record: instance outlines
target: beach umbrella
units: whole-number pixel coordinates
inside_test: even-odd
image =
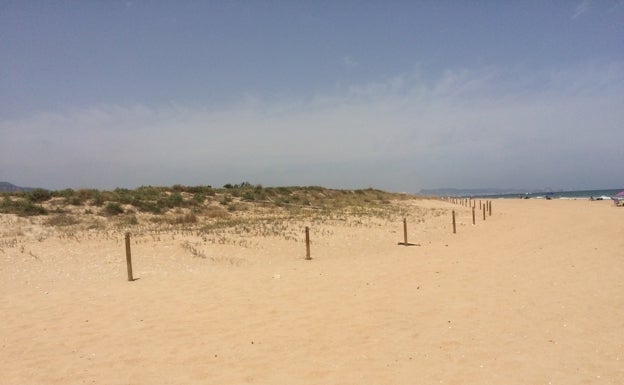
[[[620,191],[620,192],[615,195],[618,197],[624,197],[624,191]]]

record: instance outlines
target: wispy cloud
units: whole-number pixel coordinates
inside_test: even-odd
[[[266,102],[252,96],[228,108],[192,107],[173,105],[153,107],[141,105],[124,106],[108,105],[39,115],[24,119],[0,122],[0,179],[57,188],[68,186],[116,187],[145,184],[206,183],[215,185],[245,180],[268,184],[322,184],[332,186],[376,186],[396,190],[411,190],[442,185],[467,186],[544,186],[579,187],[583,185],[621,183],[607,166],[624,162],[623,142],[624,66],[620,63],[608,63],[522,78],[490,68],[474,71],[449,71],[433,81],[417,71],[376,82],[352,87],[330,95],[318,95],[308,99]]]
[[[589,10],[591,4],[590,0],[583,0],[582,2],[575,7],[572,15],[571,19],[574,20],[578,18],[584,14]]]

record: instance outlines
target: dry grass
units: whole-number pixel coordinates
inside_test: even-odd
[[[135,239],[149,239],[152,243],[183,236],[192,239],[180,246],[194,258],[209,259],[216,263],[239,265],[241,261],[206,256],[202,250],[205,245],[232,245],[246,248],[254,246],[253,237],[273,238],[293,242],[302,242],[301,229],[306,226],[319,229],[334,225],[355,227],[376,226],[371,218],[400,222],[405,216],[413,223],[424,222],[428,216],[441,216],[446,210],[433,210],[407,204],[408,200],[416,197],[406,194],[389,193],[374,189],[358,190],[337,190],[318,187],[283,187],[267,188],[243,184],[221,189],[213,189],[209,187],[141,187],[135,190],[118,189],[113,191],[81,190],[75,192],[70,190],[48,193],[38,192],[35,198],[24,194],[4,195],[4,214],[0,212],[0,219],[4,224],[3,228],[13,230],[0,235],[0,254],[6,249],[16,247],[20,239],[33,238],[41,242],[50,237],[79,242],[97,235],[107,239],[122,239],[125,232],[130,231]],[[31,211],[40,215],[25,215],[24,208],[34,206],[42,208]],[[13,207],[20,212],[5,213]],[[38,226],[44,230],[33,231]]]

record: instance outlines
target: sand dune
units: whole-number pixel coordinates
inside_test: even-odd
[[[127,282],[123,231],[84,230],[73,234],[11,215],[0,215],[0,249],[1,371],[4,384],[450,384],[624,384],[624,239],[621,228],[623,210],[607,202],[516,200],[495,200],[492,216],[473,225],[469,208],[439,201],[409,200],[392,204],[405,206],[409,213],[409,240],[421,246],[397,246],[404,236],[400,218],[354,218],[322,222],[293,221],[286,231],[293,237],[271,234],[234,234],[213,243],[194,233],[172,229],[131,235],[135,282]],[[304,260],[303,226],[311,226],[312,261]],[[452,234],[450,210],[457,211],[457,234]]]

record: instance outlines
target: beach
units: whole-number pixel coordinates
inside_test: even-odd
[[[474,226],[470,208],[440,200],[409,199],[392,203],[407,212],[409,246],[403,246],[403,224],[401,216],[335,218],[325,221],[297,220],[263,232],[251,230],[206,240],[199,233],[168,227],[158,232],[130,232],[134,281],[128,281],[123,230],[87,229],[75,232],[33,224],[29,218],[0,214],[0,331],[2,384],[559,384],[624,384],[624,237],[620,226],[624,209],[608,201],[495,199],[492,203],[492,215],[483,219],[478,207]],[[311,260],[305,260],[304,226],[310,226]],[[451,213],[456,212],[457,232],[453,235]]]

